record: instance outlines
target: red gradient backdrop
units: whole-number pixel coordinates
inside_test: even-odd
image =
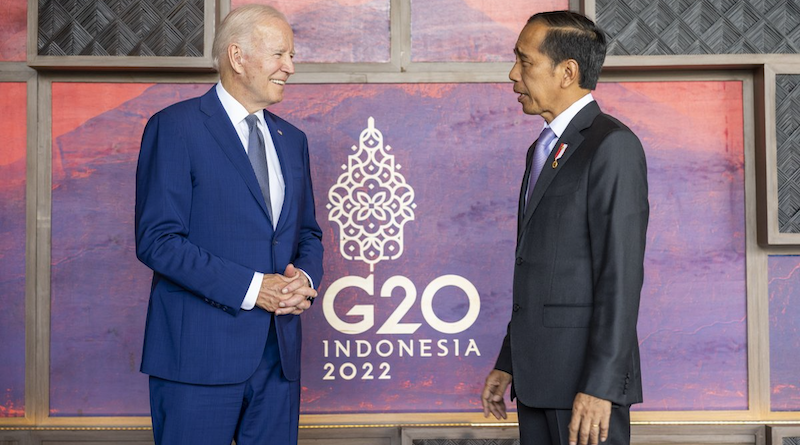
[[[6,61],[11,62],[20,62],[26,60],[26,50],[27,8],[27,2],[19,0],[0,0],[0,62]]]
[[[27,84],[22,82],[1,82],[0,109],[3,113],[3,118],[0,122],[0,134],[2,138],[0,145],[0,309],[0,383],[0,417],[24,417],[25,361],[25,253],[26,189],[27,109]]]

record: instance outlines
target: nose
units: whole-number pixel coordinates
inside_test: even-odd
[[[282,70],[289,75],[294,74],[295,70],[294,69],[293,59],[289,56],[287,55],[283,65]]]
[[[516,82],[520,80],[520,75],[519,62],[515,62],[515,63],[511,69],[508,76],[511,81]]]

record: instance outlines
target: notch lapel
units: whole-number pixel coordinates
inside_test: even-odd
[[[547,189],[561,169],[565,168],[570,157],[579,149],[584,140],[582,131],[589,127],[600,112],[599,105],[594,101],[588,104],[572,119],[552,150],[534,187],[524,212],[518,235],[518,244],[524,231],[528,228],[531,218]],[[567,144],[568,147],[560,159],[556,168],[551,167],[561,144]],[[530,173],[526,171],[526,177]]]
[[[290,143],[285,140],[282,130],[278,128],[278,124],[274,115],[266,110],[264,110],[264,117],[276,150],[285,184],[283,204],[280,214],[275,216],[278,220],[276,226],[276,230],[285,223],[286,218],[285,215],[289,215],[294,200],[292,198],[294,191],[294,182],[291,173],[292,169],[288,167],[290,155],[287,151],[291,148],[286,146]]]
[[[215,86],[201,98],[201,110],[208,116],[204,123],[206,127],[222,150],[241,175],[251,193],[259,204],[266,217],[270,217],[256,177],[252,167],[235,129],[216,94]]]

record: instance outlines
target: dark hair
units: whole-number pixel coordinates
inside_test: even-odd
[[[539,20],[548,27],[547,34],[540,46],[539,51],[551,59],[554,67],[565,60],[572,59],[577,61],[580,75],[579,82],[580,87],[591,90],[595,89],[606,54],[606,39],[602,30],[591,20],[579,13],[570,11],[554,11],[538,13],[529,18],[527,25]]]

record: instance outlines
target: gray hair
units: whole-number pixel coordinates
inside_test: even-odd
[[[219,62],[226,52],[231,43],[237,43],[249,49],[252,32],[265,21],[271,19],[279,19],[288,23],[288,21],[282,13],[273,7],[267,5],[249,4],[237,8],[229,13],[221,23],[218,28],[214,40],[212,49],[213,63],[214,69],[220,70]]]

